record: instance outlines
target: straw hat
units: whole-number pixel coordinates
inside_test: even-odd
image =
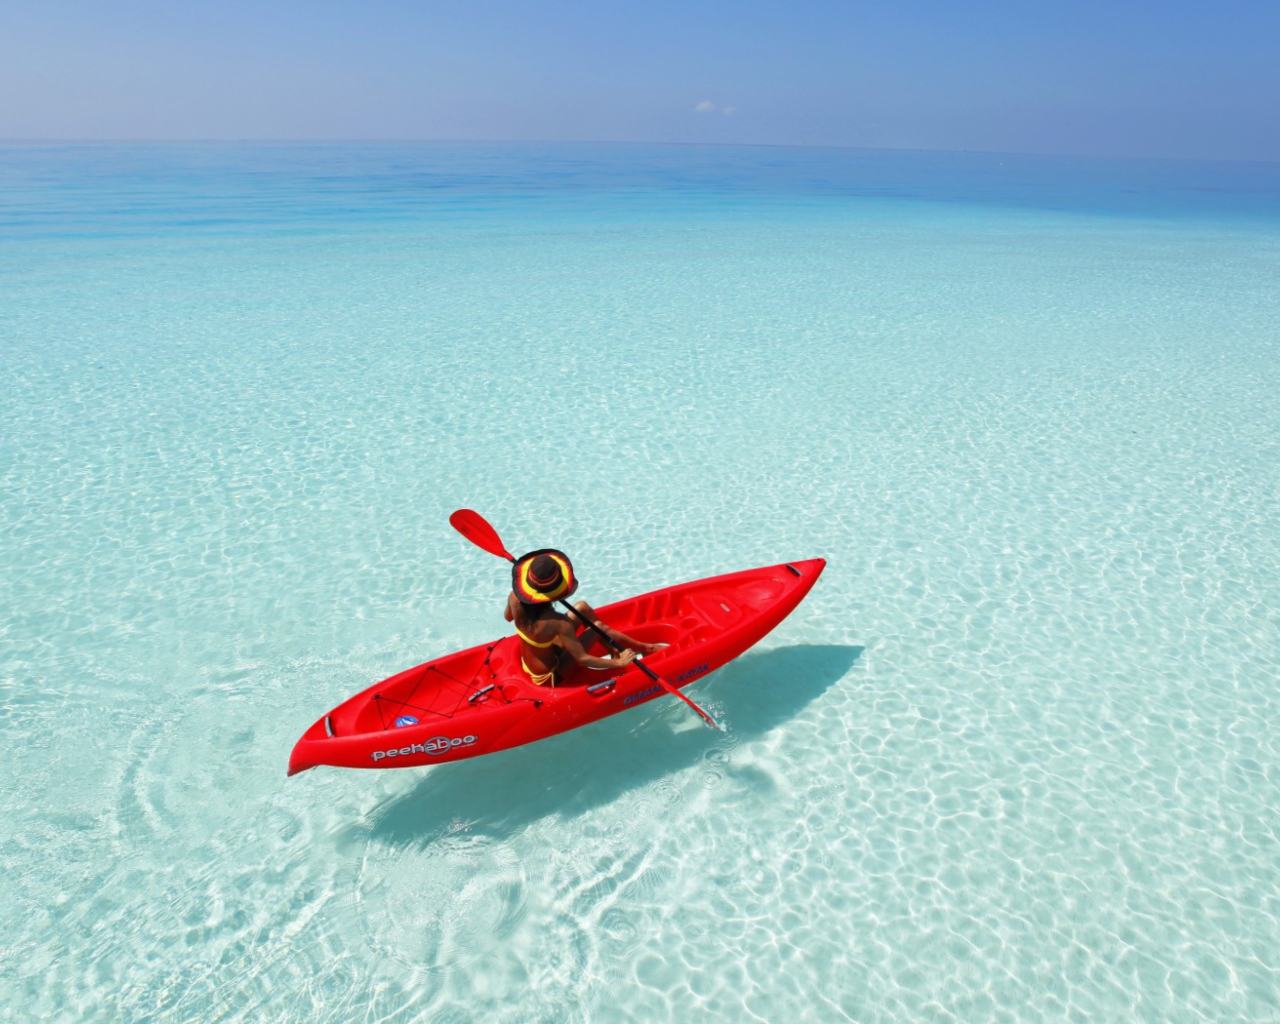
[[[568,557],[561,551],[554,549],[541,549],[524,555],[513,564],[513,590],[520,601],[530,604],[548,603],[573,592],[578,584]]]

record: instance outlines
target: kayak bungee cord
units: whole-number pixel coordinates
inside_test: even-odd
[[[462,535],[482,550],[514,563],[518,560],[505,547],[495,528],[477,512],[469,509],[461,509],[454,512],[449,519],[450,524]],[[720,727],[711,716],[688,697],[654,672],[643,661],[638,654],[632,661],[642,672],[668,692],[676,696],[697,713],[706,725],[719,731]],[[598,637],[604,645],[616,654],[621,653],[621,647],[601,629],[583,615],[567,601],[562,598],[556,601],[564,610],[580,621]]]
[[[499,690],[496,684],[497,676],[490,664],[494,650],[498,645],[498,641],[487,646],[487,654],[483,663],[477,668],[470,681],[463,681],[432,664],[404,698],[390,698],[375,693],[372,698],[374,706],[378,712],[379,721],[383,729],[387,728],[385,716],[382,709],[382,704],[394,704],[401,710],[417,711],[447,720],[451,719],[466,706],[474,705],[477,700]],[[451,710],[444,711],[419,705],[412,702],[417,692],[432,672],[461,687],[462,691]],[[499,691],[498,698],[504,705],[524,701],[540,706],[541,700],[527,697],[509,697]],[[479,677],[487,669],[489,674],[489,683],[483,685]],[[398,717],[398,713],[393,711],[393,718]]]

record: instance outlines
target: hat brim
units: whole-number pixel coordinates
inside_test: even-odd
[[[571,594],[578,585],[569,558],[557,549],[539,549],[523,556],[513,564],[513,590],[520,601],[529,604],[549,603]],[[541,590],[534,586],[529,577],[529,570],[533,560],[543,555],[549,555],[560,567],[560,579],[554,588],[548,591]]]

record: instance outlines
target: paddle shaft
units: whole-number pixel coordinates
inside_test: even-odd
[[[701,708],[689,698],[654,672],[637,656],[632,663],[638,666],[642,672],[668,692],[679,698],[700,716],[707,725],[719,730],[718,724]],[[582,622],[598,636],[604,644],[616,653],[620,653],[622,648],[599,627],[566,601],[562,600],[558,603]]]
[[[632,661],[642,672],[668,692],[678,697],[697,713],[708,724],[719,731],[719,726],[708,714],[689,698],[663,679],[651,669],[638,656]],[[599,637],[603,644],[615,653],[621,653],[622,647],[608,635],[601,626],[594,622],[567,601],[560,598],[557,603]],[[511,558],[512,564],[517,560]]]
[[[517,560],[505,547],[495,529],[480,514],[468,509],[459,509],[450,516],[450,524],[468,540],[487,552],[506,559],[514,564]],[[705,723],[719,731],[719,726],[702,708],[650,669],[640,658],[636,657],[633,661],[647,676],[668,692],[678,697],[700,716]],[[606,647],[616,653],[621,653],[621,647],[599,627],[566,601],[560,600],[560,604],[600,638]]]
[[[564,600],[557,602],[568,612],[574,616],[598,636],[605,645],[615,653],[621,653],[622,649],[620,645],[605,633],[604,629],[588,619],[584,614]],[[663,683],[663,680],[637,657],[634,662],[643,672],[656,682]],[[672,689],[672,692],[679,692]]]

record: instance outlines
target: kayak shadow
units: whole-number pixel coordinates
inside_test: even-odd
[[[752,740],[787,722],[849,672],[865,648],[860,646],[796,645],[743,656],[716,672],[702,693],[692,694],[726,729],[725,735],[704,727],[689,728],[691,711],[668,696],[644,706],[533,744],[431,769],[412,789],[378,806],[358,829],[371,840],[389,846],[426,847],[464,825],[468,833],[501,837],[549,815],[571,818],[692,765],[714,748]]]

